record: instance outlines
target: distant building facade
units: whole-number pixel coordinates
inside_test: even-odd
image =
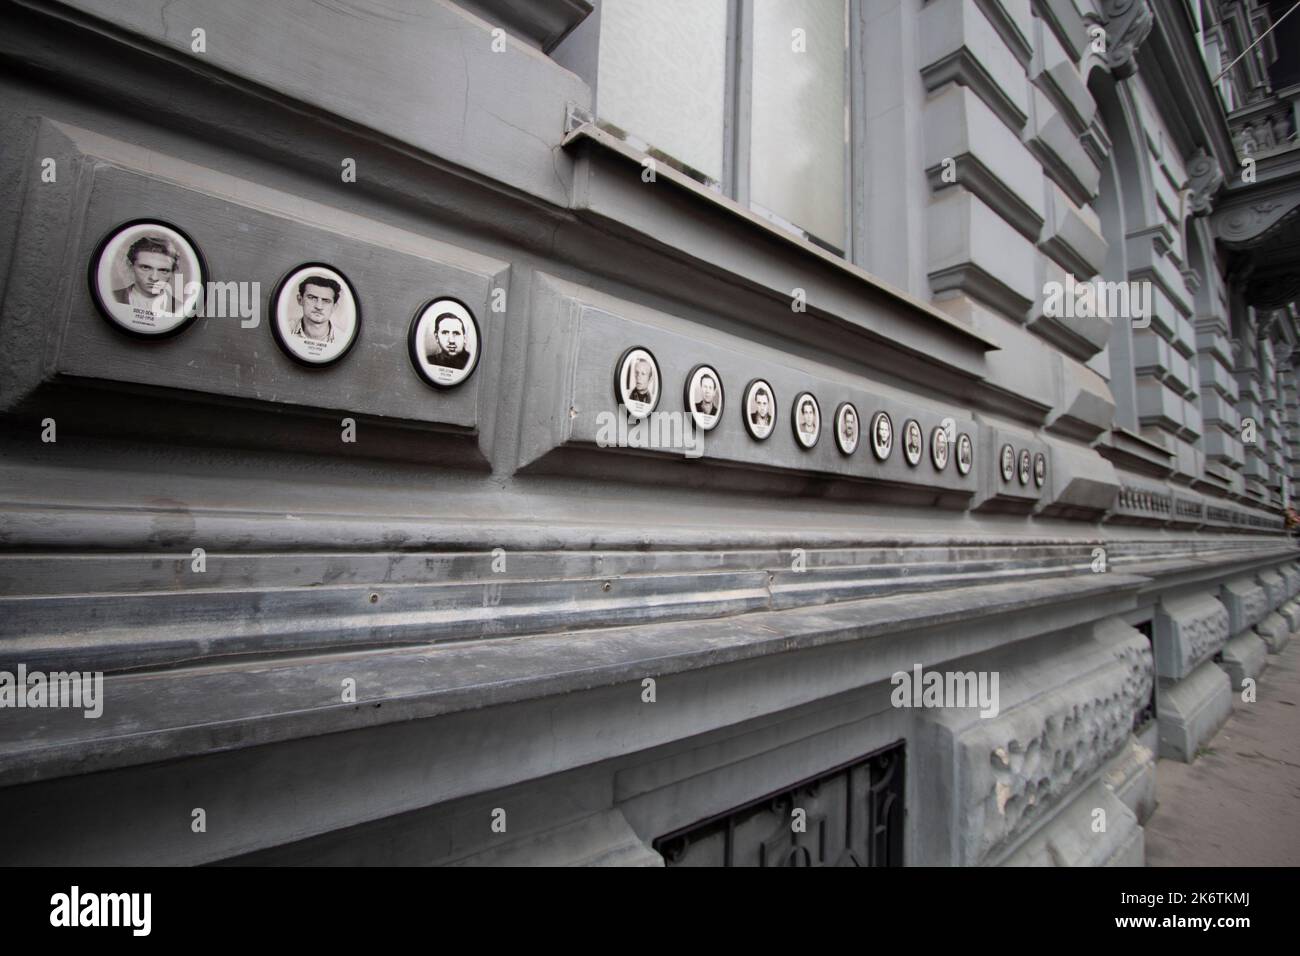
[[[0,674],[26,675],[0,696],[0,841],[14,863],[845,865],[1142,864],[1158,755],[1191,761],[1300,623],[1300,570],[1285,516],[1300,472],[1300,154],[1297,87],[1275,84],[1274,11],[1257,0],[598,0],[402,0],[378,3],[20,0],[0,10],[5,235],[0,242],[0,411],[8,461],[0,517]],[[99,690],[100,715],[70,705],[71,678]]]

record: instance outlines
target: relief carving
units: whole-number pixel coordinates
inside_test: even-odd
[[[1103,0],[1102,9],[1106,34],[1106,47],[1103,57],[1115,79],[1125,79],[1137,71],[1136,56],[1137,49],[1150,33],[1154,23],[1153,13],[1147,0]]]
[[[1133,637],[1112,644],[1113,662],[1080,681],[1053,691],[1049,700],[1039,699],[977,726],[961,743],[971,783],[965,793],[967,829],[966,864],[976,863],[1026,830],[1101,767],[1123,744],[1133,730],[1135,717],[1149,702],[1153,681],[1151,644],[1134,630]]]

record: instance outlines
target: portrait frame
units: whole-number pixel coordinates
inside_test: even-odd
[[[202,313],[210,277],[206,259],[200,247],[187,232],[169,221],[160,218],[140,217],[120,223],[109,230],[97,243],[88,263],[87,278],[92,300],[100,316],[114,329],[139,341],[168,339],[180,334],[192,326]],[[190,260],[185,264],[195,274],[193,278],[183,268],[178,270],[183,286],[197,281],[199,290],[193,301],[187,295],[180,311],[180,320],[161,329],[151,330],[135,316],[138,311],[129,304],[116,300],[116,294],[130,289],[112,289],[115,268],[118,282],[126,280],[125,271],[114,259],[124,258],[131,245],[142,238],[159,238],[145,235],[151,230],[182,246],[181,253]],[[107,282],[109,295],[104,297]]]
[[[840,453],[846,456],[852,456],[860,444],[861,438],[861,417],[855,405],[851,402],[845,401],[838,405],[833,419],[835,443]],[[852,412],[856,430],[851,446],[846,446],[843,431],[845,416],[850,411]]]
[[[957,452],[955,456],[955,463],[958,473],[963,476],[969,474],[973,466],[973,442],[968,433],[958,433],[957,442]],[[963,448],[965,452],[965,463],[963,468]]]
[[[822,414],[820,410],[820,404],[815,395],[808,391],[798,392],[792,404],[792,425],[797,445],[805,451],[811,451],[819,443],[822,424]],[[805,441],[799,426],[800,410],[806,400],[812,403],[815,416],[815,427],[811,441]]]
[[[614,371],[614,395],[617,403],[623,406],[630,419],[637,420],[648,417],[656,410],[663,393],[662,371],[656,358],[650,350],[642,346],[633,346],[628,348],[621,354]],[[632,383],[632,363],[642,356],[648,359],[653,373],[653,386],[652,399],[649,403],[631,399]]]
[[[1033,471],[1033,478],[1035,487],[1040,489],[1044,487],[1046,476],[1046,458],[1044,454],[1040,452],[1034,456]]]
[[[1005,483],[1010,483],[1015,479],[1016,454],[1014,447],[1009,443],[1004,443],[1001,447],[999,453],[999,461],[1000,471],[1002,478]]]
[[[912,417],[904,421],[902,431],[902,449],[905,462],[911,467],[918,467],[924,454],[925,439],[923,430],[917,420]],[[911,453],[909,439],[915,437],[915,454]]]
[[[936,426],[931,430],[930,443],[930,454],[932,462],[936,470],[941,472],[945,470],[949,462],[950,454],[950,445],[947,434],[943,426]]]
[[[467,381],[476,371],[482,354],[483,342],[482,333],[474,313],[466,303],[454,296],[440,295],[426,301],[415,312],[408,330],[408,356],[416,372],[424,383],[438,390],[455,388]],[[430,331],[428,327],[433,324],[436,330],[436,321],[444,312],[434,312],[438,306],[454,306],[464,314],[456,317],[469,320],[464,325],[467,352],[470,357],[464,369],[451,369],[428,360],[424,342]],[[439,370],[446,370],[450,373],[461,374],[444,374]]]
[[[1019,481],[1022,486],[1028,486],[1030,480],[1032,467],[1031,454],[1027,448],[1020,451],[1018,473]]]
[[[712,431],[721,423],[726,407],[725,391],[721,376],[714,367],[706,363],[700,363],[693,367],[686,377],[683,396],[684,405],[696,428],[702,431]],[[711,376],[715,382],[717,394],[716,398],[717,412],[710,416],[696,410],[692,395],[698,379],[702,379],[706,375]],[[704,418],[711,418],[711,423],[704,423]]]
[[[895,432],[892,420],[887,411],[879,410],[871,417],[870,429],[871,441],[873,453],[877,459],[882,462],[888,460],[892,452]],[[879,439],[879,427],[882,420],[888,427],[887,441],[882,445]]]
[[[744,392],[740,410],[747,433],[756,441],[764,441],[769,438],[775,429],[779,414],[775,392],[769,381],[761,378],[753,378],[746,386]],[[761,434],[757,431],[760,427],[752,423],[750,407],[753,402],[755,394],[760,390],[768,396],[771,422]]]
[[[284,354],[301,366],[311,368],[323,368],[337,364],[352,351],[360,337],[362,321],[362,306],[354,286],[344,273],[328,263],[314,261],[299,264],[287,271],[276,284],[271,294],[269,304],[270,325],[277,344]],[[292,324],[289,312],[281,309],[285,295],[296,296],[298,285],[310,277],[304,273],[328,273],[322,277],[337,281],[351,299],[351,323],[346,338],[340,346],[332,349],[309,346],[283,326]],[[309,357],[312,351],[320,351],[321,358]],[[341,295],[335,304],[336,308],[345,303]]]

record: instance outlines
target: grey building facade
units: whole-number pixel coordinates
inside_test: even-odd
[[[1270,9],[1255,0],[870,0],[846,2],[392,1],[20,0],[0,8],[3,236],[0,240],[0,400],[6,462],[0,523],[0,672],[103,674],[100,715],[37,703],[0,708],[0,843],[10,864],[196,864],[1141,865],[1158,755],[1191,761],[1300,623],[1300,571],[1284,517],[1300,467],[1300,398],[1292,363],[1300,327],[1300,170],[1295,87],[1274,87]],[[123,226],[143,221],[176,229],[202,260],[201,315],[166,334],[116,327],[106,280]],[[305,352],[288,341],[305,266],[337,273],[334,343]],[[438,382],[429,357],[454,300],[472,363]],[[721,384],[721,411],[706,431],[692,414],[701,365]],[[765,385],[775,422],[758,424],[755,386]],[[801,431],[805,393],[814,397],[818,431]],[[628,398],[644,382],[652,396],[641,419]]]

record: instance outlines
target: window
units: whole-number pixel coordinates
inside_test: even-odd
[[[849,3],[840,0],[601,0],[595,90],[597,118],[637,145],[669,158],[681,169],[772,220],[838,253],[849,250]]]

